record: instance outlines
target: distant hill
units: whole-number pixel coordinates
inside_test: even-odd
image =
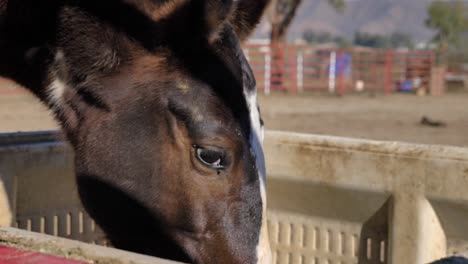
[[[351,40],[356,31],[385,35],[395,32],[407,33],[417,42],[430,40],[435,33],[425,27],[424,22],[427,17],[427,8],[431,1],[429,0],[346,0],[347,6],[343,12],[339,13],[329,6],[326,0],[303,0],[302,4],[299,8],[288,35],[289,40],[300,38],[305,30],[312,30],[318,32],[328,32],[334,35],[346,37]],[[267,37],[270,30],[267,23],[262,23],[256,34],[256,37]]]

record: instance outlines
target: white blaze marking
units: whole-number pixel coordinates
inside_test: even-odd
[[[252,93],[244,92],[250,112],[251,131],[249,140],[255,155],[257,168],[260,182],[260,190],[262,202],[262,224],[260,232],[259,243],[257,246],[257,264],[272,264],[272,259],[269,241],[267,222],[265,180],[266,182],[266,169],[263,150],[264,129],[260,122],[260,115],[258,109],[256,94],[255,89]]]
[[[60,80],[55,72],[51,73],[52,80],[47,90],[48,94],[48,97],[52,106],[57,108],[60,109],[63,104],[63,98],[67,85],[61,80]],[[64,55],[62,51],[58,51],[56,54],[55,59],[55,63],[57,64],[61,63],[64,59]]]
[[[63,102],[63,96],[66,88],[66,84],[62,81],[56,77],[55,78],[50,85],[48,89],[48,96],[53,106],[56,107],[60,108]]]

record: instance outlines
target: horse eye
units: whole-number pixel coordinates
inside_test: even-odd
[[[196,155],[197,159],[204,165],[210,168],[215,169],[224,169],[225,167],[225,156],[224,152],[200,147],[198,146],[193,146],[195,147]]]

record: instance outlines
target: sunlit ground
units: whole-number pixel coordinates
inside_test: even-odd
[[[351,137],[430,144],[443,144],[461,146],[468,146],[468,93],[458,93],[439,97],[419,97],[415,95],[401,94],[386,96],[371,97],[367,95],[351,95],[340,98],[329,96],[286,96],[278,94],[271,96],[260,96],[260,101],[266,126],[270,129]],[[441,122],[443,126],[432,126],[422,125],[420,121],[424,115],[432,121]]]
[[[283,94],[275,94],[268,96],[260,95],[259,100],[267,129],[282,130],[300,132],[382,140],[401,141],[430,144],[442,144],[468,147],[468,93],[458,93],[440,97],[405,95],[396,95],[371,97],[367,95],[349,95],[341,98],[323,95],[306,95],[294,96]],[[47,109],[36,99],[27,93],[0,95],[0,132],[8,132],[57,129],[58,126]],[[446,126],[436,127],[422,125],[420,122],[423,115],[434,121],[442,121]]]

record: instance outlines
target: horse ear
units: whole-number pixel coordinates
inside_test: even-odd
[[[246,39],[251,33],[259,22],[270,0],[237,0],[235,9],[234,13],[231,17],[230,22],[234,27],[240,40],[242,41]]]
[[[231,15],[233,8],[233,0],[205,0],[204,6],[205,22],[208,29],[210,31],[216,30],[219,26],[222,23]]]
[[[259,22],[270,0],[200,0],[204,2],[204,13],[206,29],[211,33],[215,33],[221,24],[226,21],[229,21],[234,28],[239,38],[242,40],[246,39],[254,29]]]

